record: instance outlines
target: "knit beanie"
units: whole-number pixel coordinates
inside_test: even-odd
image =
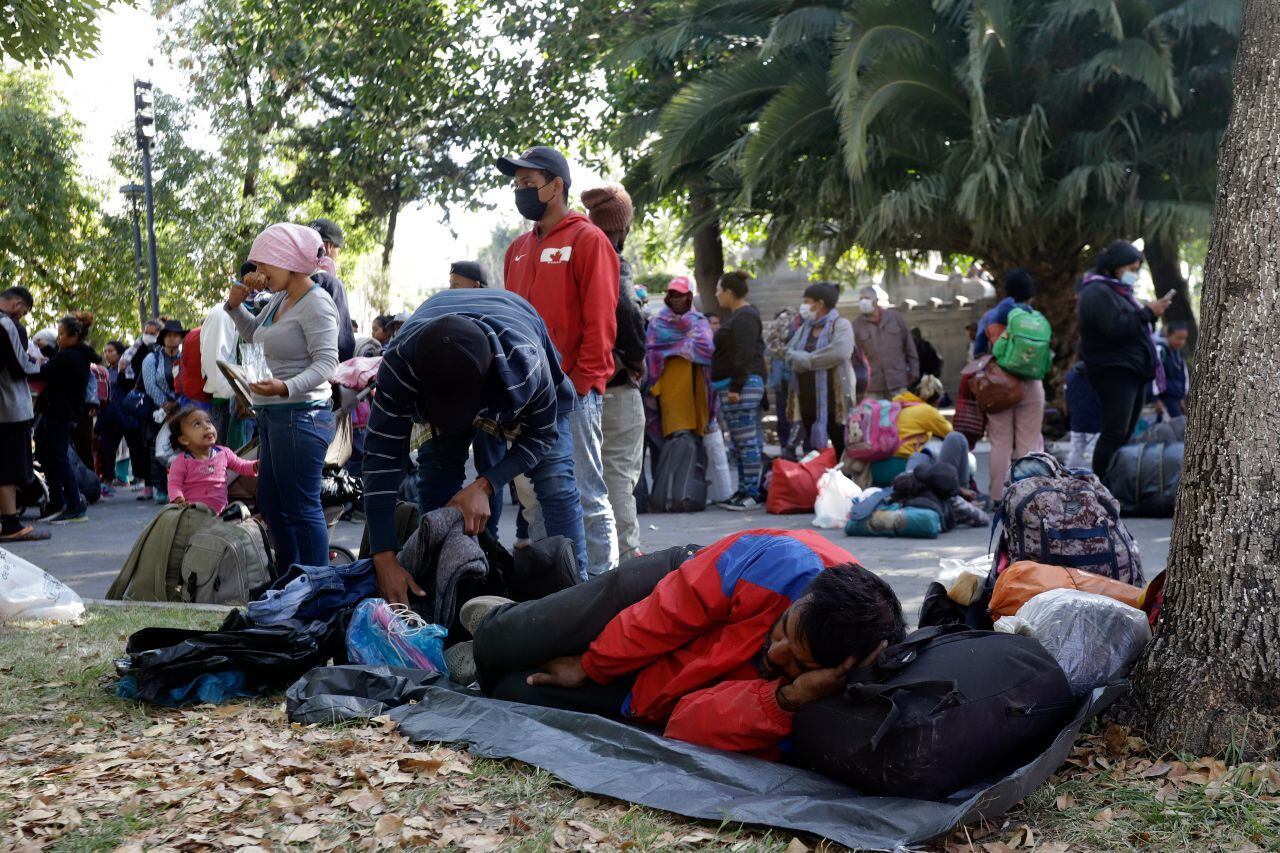
[[[632,223],[633,215],[633,207],[631,199],[625,188],[621,184],[612,183],[601,187],[588,190],[581,194],[581,200],[587,209],[590,220],[609,236],[619,236],[625,233]]]
[[[1035,296],[1035,284],[1030,275],[1024,269],[1018,268],[1006,273],[1003,278],[1003,285],[1006,295],[1013,298],[1016,302],[1023,303]]]

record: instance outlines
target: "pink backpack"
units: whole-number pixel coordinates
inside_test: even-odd
[[[845,435],[845,457],[853,461],[874,462],[886,459],[894,455],[900,447],[898,420],[903,405],[895,401],[869,398],[859,404],[850,416]]]

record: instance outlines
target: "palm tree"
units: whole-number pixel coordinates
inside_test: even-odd
[[[1041,298],[1066,350],[1073,339],[1072,285],[1094,248],[1119,235],[1157,234],[1170,239],[1204,231],[1212,212],[1214,155],[1229,109],[1231,64],[1239,25],[1239,0],[847,0],[843,3],[785,2],[758,47],[679,89],[659,114],[656,168],[673,169],[693,152],[736,173],[741,187],[722,207],[721,215],[763,218],[775,255],[798,242],[822,246],[833,259],[855,245],[879,254],[931,250],[982,258],[997,270],[1024,265],[1041,281]]]

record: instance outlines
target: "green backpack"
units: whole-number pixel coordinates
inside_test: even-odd
[[[109,600],[154,601],[181,601],[183,587],[182,562],[192,537],[203,527],[216,518],[210,509],[199,504],[174,505],[169,503],[163,507],[138,538],[122,569],[105,596]]]
[[[996,363],[1007,372],[1024,379],[1037,380],[1042,379],[1048,371],[1053,361],[1053,353],[1050,345],[1051,327],[1044,315],[1030,308],[1016,307],[1009,314],[1004,332],[992,347],[992,354]]]

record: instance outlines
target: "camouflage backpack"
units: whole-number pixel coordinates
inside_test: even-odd
[[[1010,469],[1001,505],[993,521],[993,532],[1000,530],[997,562],[1006,551],[1010,562],[1026,560],[1084,570],[1141,587],[1144,583],[1138,546],[1120,519],[1120,505],[1092,471],[1066,469],[1057,459],[1047,453],[1033,453],[1016,461]]]

